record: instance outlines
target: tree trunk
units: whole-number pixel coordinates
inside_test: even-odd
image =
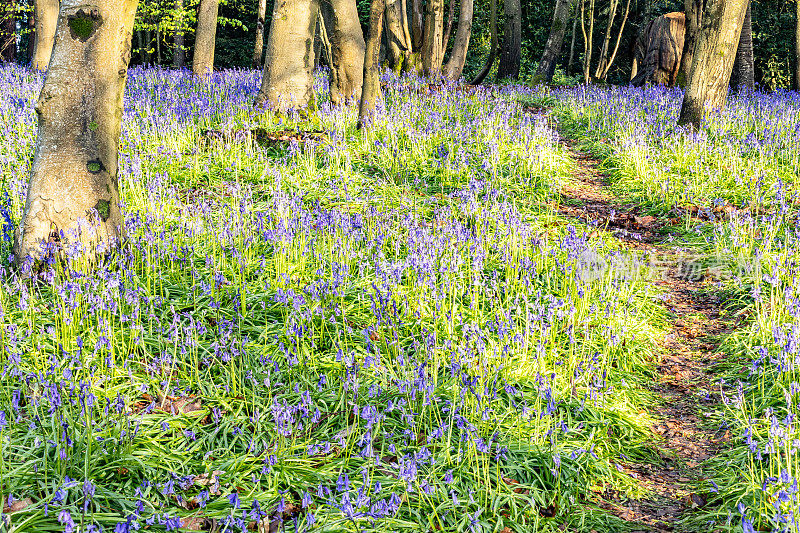
[[[441,51],[443,58],[446,54],[448,45],[449,45],[450,37],[453,24],[454,15],[454,11],[456,0],[450,0],[449,2],[447,22],[445,26],[444,33],[442,38],[441,47]]]
[[[703,21],[703,3],[708,0],[685,0],[684,5],[685,23],[684,42],[683,51],[681,56],[680,65],[677,77],[677,82],[681,87],[685,87],[691,70],[699,32]]]
[[[571,39],[570,50],[565,70],[566,75],[569,76],[571,73],[572,66],[574,58],[574,53],[576,41],[577,28],[577,24],[579,16],[577,10],[576,11],[573,16],[573,23],[571,32],[572,34]],[[580,0],[582,5],[583,0]]]
[[[497,0],[490,0],[490,32],[491,38],[489,55],[483,68],[470,83],[470,85],[480,85],[490,72],[496,57],[499,44],[498,45],[497,24]]]
[[[117,179],[118,151],[121,126],[123,97],[137,0],[96,0],[89,6],[82,0],[63,0],[49,69],[37,103],[38,133],[25,208],[15,236],[14,253],[17,265],[25,265],[29,258],[36,260],[75,255],[91,258],[102,254],[121,239],[123,230]]]
[[[16,17],[15,8],[16,6],[14,2],[6,2],[0,9],[0,61],[9,62],[15,62],[17,53],[16,30]]]
[[[613,49],[608,57],[609,50],[607,46],[610,42],[607,37],[603,47],[603,53],[601,57],[601,63],[598,67],[596,77],[602,80],[606,79],[616,57],[628,17],[630,10],[630,0],[626,0],[626,3],[624,13]],[[609,31],[611,31],[611,27],[609,27]]]
[[[614,20],[616,16],[616,12],[619,4],[619,0],[610,0],[608,12],[608,16],[607,25],[603,41],[597,66],[594,75],[595,79],[599,79],[606,65],[609,52]]]
[[[255,41],[254,50],[252,58],[252,66],[257,69],[262,67],[263,48],[264,40],[264,28],[266,12],[266,0],[259,0],[258,3],[257,22],[255,36]]]
[[[412,23],[412,31],[413,51],[421,50],[423,45],[423,15],[422,0],[412,0],[412,11],[411,15]]]
[[[162,64],[161,43],[160,20],[155,27],[156,43],[156,64],[160,66]]]
[[[461,77],[465,64],[471,36],[471,31],[473,19],[473,11],[474,5],[473,0],[461,0],[459,15],[454,43],[448,60],[444,67],[443,72],[446,77],[451,80],[457,80]]]
[[[751,4],[748,3],[737,50],[731,77],[731,86],[738,90],[745,89],[754,90],[754,64],[751,13]]]
[[[658,17],[649,23],[637,38],[635,55],[637,59],[638,71],[637,75],[631,80],[631,84],[638,87],[650,82],[657,85],[674,86],[677,81],[682,53],[684,49],[685,17],[682,12],[673,12]]]
[[[27,60],[28,64],[32,64],[34,53],[36,35],[35,10],[35,0],[29,0],[30,7],[27,16],[27,28],[29,33],[27,40]]]
[[[284,113],[291,109],[305,108],[313,103],[313,73],[314,61],[313,41],[316,19],[320,9],[319,0],[277,0],[274,5],[271,23],[266,49],[266,55],[261,87],[254,104],[258,107],[265,105],[278,112]]]
[[[330,99],[332,104],[337,105],[345,103],[349,100],[360,97],[363,78],[363,70],[365,47],[365,42],[360,24],[355,0],[321,0],[320,6],[327,35],[330,41],[332,61],[331,70],[335,71],[330,88]]]
[[[569,17],[572,0],[557,0],[555,6],[554,15],[549,34],[542,57],[537,68],[535,75],[535,82],[551,83],[553,77],[558,59],[560,55]]]
[[[500,52],[500,58],[497,75],[497,79],[505,79],[518,80],[521,61],[521,4],[520,0],[504,0],[504,37]]]
[[[795,78],[794,82],[796,91],[800,91],[800,2],[796,2],[796,19],[795,42]]]
[[[31,68],[35,70],[43,71],[47,70],[53,48],[54,38],[59,12],[59,0],[35,0],[35,11],[36,37]]]
[[[152,41],[152,32],[149,28],[145,32],[145,37],[146,47],[144,55],[145,56],[144,63],[145,65],[150,66],[152,63],[152,53],[151,49]]]
[[[409,69],[413,46],[408,36],[407,26],[403,22],[408,19],[403,7],[403,3],[399,0],[385,0],[385,24],[386,36],[388,44],[388,51],[390,66],[395,72]]]
[[[441,44],[442,38],[444,19],[444,9],[443,0],[427,0],[424,25],[423,42],[421,53],[422,66],[424,74],[431,77],[436,77],[440,75],[443,61]]]
[[[583,69],[583,76],[584,84],[588,84],[590,77],[590,71],[592,51],[593,37],[594,16],[595,0],[586,0],[581,5],[581,28],[583,36],[584,46]],[[589,22],[588,33],[587,31],[585,21],[585,5],[586,1],[589,2]]]
[[[219,0],[201,0],[197,20],[197,25],[193,65],[193,73],[196,75],[206,76],[213,72],[217,23]],[[313,32],[311,37],[313,40]]]
[[[729,81],[747,7],[749,0],[710,0],[703,16],[703,23],[697,39],[692,66],[683,100],[678,124],[698,128],[705,117],[711,112],[723,107],[727,95]]]
[[[175,19],[174,48],[173,59],[173,66],[176,68],[183,68],[185,62],[184,39],[184,30],[183,25],[184,15],[183,0],[176,0],[175,5],[176,16]]]
[[[385,0],[371,0],[369,30],[363,64],[363,86],[360,100],[358,126],[359,129],[369,125],[374,119],[376,104],[380,91],[380,77],[379,58],[381,37],[383,21],[383,14],[385,10]]]

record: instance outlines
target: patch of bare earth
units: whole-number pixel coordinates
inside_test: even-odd
[[[634,531],[659,532],[681,531],[680,520],[694,509],[706,505],[706,496],[691,491],[703,480],[703,462],[718,453],[728,438],[728,434],[712,429],[706,420],[719,404],[720,400],[713,369],[722,356],[716,353],[719,340],[729,327],[719,313],[720,303],[707,287],[711,280],[708,274],[686,263],[685,253],[669,238],[669,223],[641,213],[635,205],[619,203],[610,192],[597,160],[574,146],[569,139],[561,139],[575,163],[571,183],[561,189],[561,199],[556,208],[561,215],[580,219],[591,225],[608,230],[635,252],[651,254],[662,267],[654,283],[663,290],[662,301],[669,315],[670,326],[663,340],[663,351],[657,366],[658,376],[651,389],[662,399],[650,414],[656,421],[651,428],[660,460],[657,464],[624,463],[624,470],[638,482],[648,495],[644,500],[630,500],[612,490],[603,494],[600,505],[624,520],[630,521]]]

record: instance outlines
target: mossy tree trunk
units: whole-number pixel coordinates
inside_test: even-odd
[[[204,76],[208,76],[213,72],[219,0],[200,0],[200,3],[197,20],[197,27],[192,70],[195,75]]]
[[[731,78],[731,86],[738,90],[745,89],[754,90],[754,66],[753,45],[751,11],[751,2],[748,5],[743,24],[733,68]]]
[[[283,114],[290,109],[303,109],[313,102],[313,70],[315,63],[313,43],[317,17],[320,9],[319,0],[276,0],[274,6],[266,50],[266,54],[261,87],[255,101],[256,106],[266,106]]]
[[[460,8],[456,32],[453,45],[450,56],[443,69],[444,76],[451,80],[456,80],[461,77],[465,64],[470,41],[473,19],[473,12],[474,4],[473,0],[462,0],[460,4]]]
[[[500,52],[500,60],[498,65],[497,78],[516,80],[519,76],[521,61],[521,4],[520,0],[504,0],[504,25],[503,40]]]
[[[369,125],[374,119],[377,102],[380,95],[380,71],[379,58],[383,20],[383,15],[385,8],[385,0],[371,0],[369,26],[369,30],[363,64],[363,83],[359,108],[358,129]]]
[[[355,0],[320,0],[320,6],[325,30],[331,46],[331,68],[334,73],[330,89],[331,104],[338,105],[360,97],[362,85],[365,43],[359,19]]]
[[[266,0],[258,0],[257,22],[256,26],[254,50],[252,58],[252,64],[253,68],[262,68],[262,62],[264,43],[265,20],[267,3]]]
[[[548,38],[540,61],[535,74],[535,80],[538,82],[550,83],[553,77],[558,59],[561,53],[564,37],[566,33],[572,0],[556,0],[554,14]]]
[[[411,40],[407,22],[408,18],[404,8],[405,3],[400,0],[385,0],[385,28],[388,45],[387,50],[391,67],[395,72],[399,72],[403,70],[408,70],[412,68],[412,56],[414,49],[413,44]]]
[[[59,12],[59,0],[35,0],[35,40],[33,56],[31,63],[31,69],[42,71],[47,70],[53,48],[54,39]]]
[[[711,112],[723,107],[726,99],[730,77],[749,0],[709,0],[706,8],[703,13],[702,26],[698,34],[691,70],[683,100],[678,124],[689,126],[695,129],[699,128],[703,119]]]
[[[57,26],[52,56],[45,82],[36,105],[38,132],[25,208],[15,235],[14,253],[17,264],[23,266],[30,260],[39,260],[70,253],[94,258],[119,242],[123,232],[117,179],[118,155],[124,92],[137,0],[94,0],[90,5],[84,0],[63,0]]]

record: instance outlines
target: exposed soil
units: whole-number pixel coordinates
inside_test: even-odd
[[[699,268],[669,235],[670,222],[639,213],[638,206],[620,203],[609,191],[607,177],[601,171],[599,161],[577,147],[568,139],[560,139],[574,161],[573,182],[562,189],[558,212],[610,231],[636,253],[648,252],[660,268],[654,282],[663,291],[662,302],[668,313],[670,326],[663,340],[663,351],[657,366],[658,376],[651,388],[661,400],[650,413],[655,422],[651,428],[660,460],[657,464],[624,463],[624,470],[639,482],[649,496],[644,500],[629,500],[612,491],[606,493],[600,505],[625,521],[630,521],[634,531],[659,532],[682,531],[680,521],[693,510],[706,504],[706,496],[692,491],[703,478],[703,461],[717,454],[730,436],[725,432],[716,431],[705,421],[720,404],[719,386],[714,377],[714,368],[722,356],[716,352],[721,338],[732,326],[719,314],[720,302],[707,288],[715,272]]]

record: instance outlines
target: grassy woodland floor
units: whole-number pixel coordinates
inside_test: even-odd
[[[120,176],[129,242],[90,275],[70,264],[31,283],[0,266],[0,466],[1,528],[17,531],[515,531],[796,530],[797,494],[797,332],[795,182],[798,174],[799,98],[794,94],[740,96],[697,136],[673,131],[680,95],[671,91],[621,89],[431,88],[419,79],[386,79],[385,103],[372,130],[356,132],[354,110],[328,107],[324,75],[318,81],[320,108],[312,120],[280,119],[250,109],[260,75],[247,71],[218,73],[208,85],[175,72],[132,69],[126,93]],[[0,69],[2,263],[7,266],[13,227],[19,219],[35,132],[33,105],[42,80],[16,68]]]

